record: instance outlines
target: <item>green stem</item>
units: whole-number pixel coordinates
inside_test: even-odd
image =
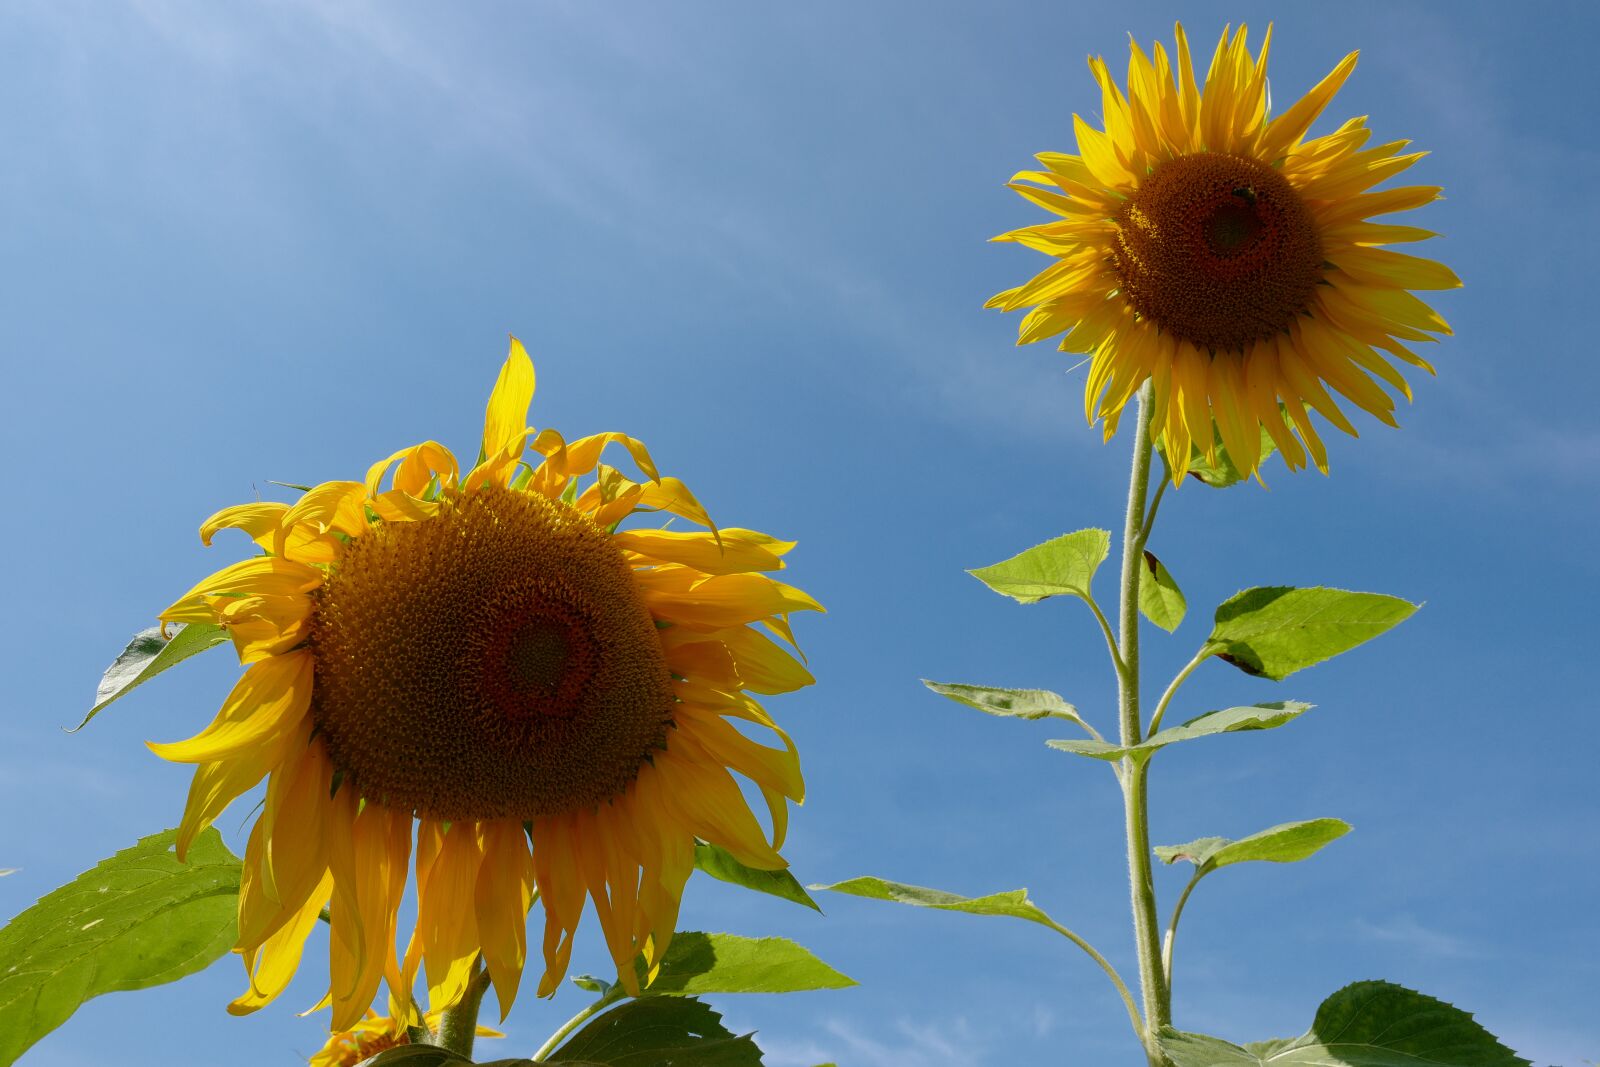
[[[1153,447],[1150,431],[1152,387],[1148,381],[1140,390],[1123,543],[1119,614],[1119,720],[1121,744],[1129,747],[1143,740],[1139,686],[1139,622],[1138,591],[1143,568],[1142,551],[1147,534],[1146,511]],[[1122,781],[1131,905],[1144,1012],[1144,1043],[1150,1063],[1158,1066],[1166,1062],[1154,1042],[1154,1032],[1170,1020],[1170,1008],[1161,961],[1148,825],[1147,763],[1124,759]]]
[[[1135,1033],[1143,1039],[1143,1023],[1132,995],[1119,973],[1094,947],[1070,929],[1050,920],[1046,920],[1050,927],[1071,941],[1091,957],[1109,977],[1122,999],[1127,1010]]]
[[[1142,550],[1148,540],[1160,505],[1165,493],[1171,482],[1170,469],[1165,467],[1164,463],[1165,476],[1157,487],[1155,494],[1150,503],[1140,531],[1140,546]]]
[[[549,1038],[531,1057],[531,1062],[541,1062],[558,1048],[562,1041],[585,1022],[626,995],[619,985],[612,985],[596,1000],[575,1015],[552,1034]]]
[[[1161,722],[1169,704],[1184,681],[1199,665],[1212,655],[1212,648],[1209,644],[1202,647],[1174,678],[1160,699],[1151,718],[1147,734],[1152,735],[1160,728]]]
[[[1176,930],[1185,905],[1191,893],[1205,873],[1204,869],[1197,867],[1175,905],[1165,935],[1162,953],[1162,966],[1166,977],[1168,994],[1170,998],[1173,978],[1172,962]]]
[[[477,1030],[477,1020],[482,999],[490,983],[489,977],[484,968],[481,954],[474,960],[470,977],[461,999],[458,1003],[443,1013],[438,1032],[437,1044],[470,1059]]]
[[[1119,676],[1124,672],[1125,666],[1118,647],[1116,636],[1104,614],[1095,600],[1091,596],[1084,599],[1091,610],[1103,633],[1114,668]]]

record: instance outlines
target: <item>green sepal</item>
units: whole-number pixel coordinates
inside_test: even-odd
[[[139,632],[106,670],[97,688],[96,701],[80,723],[67,732],[79,731],[103,709],[135,688],[173,666],[199,653],[228,641],[228,632],[224,627],[207,623],[169,624],[172,637],[165,637],[160,626],[151,627]]]
[[[1089,600],[1094,573],[1109,553],[1110,533],[1100,529],[1086,529],[1055,538],[993,565],[967,571],[994,591],[1025,604],[1034,603],[1052,596],[1069,595]]]

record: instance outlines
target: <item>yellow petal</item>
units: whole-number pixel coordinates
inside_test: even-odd
[[[392,483],[392,488],[414,496],[422,495],[433,478],[438,476],[442,485],[452,488],[458,480],[459,468],[456,458],[446,447],[435,441],[428,441],[398,451],[369,468],[364,485],[368,496],[378,496],[383,477],[393,465],[399,462]]]
[[[240,679],[211,724],[199,734],[185,741],[170,743],[147,742],[147,746],[161,758],[180,763],[205,763],[229,758],[260,747],[275,744],[296,727],[310,707],[314,658],[310,652],[303,651],[277,656],[250,667]]]
[[[515,999],[526,957],[526,925],[533,892],[534,872],[527,836],[519,819],[500,819],[483,823],[481,834],[483,859],[476,882],[474,904],[484,960],[495,989],[503,1023]]]
[[[535,373],[533,365],[521,342],[513,336],[510,340],[510,350],[491,393],[486,409],[482,448],[484,457],[493,457],[505,451],[514,438],[526,430],[528,414],[535,389]]]
[[[619,532],[613,535],[613,543],[623,549],[651,559],[682,564],[709,574],[727,574],[778,570],[785,566],[779,556],[793,546],[793,542],[779,542],[758,532],[735,528],[720,530],[720,538],[703,532],[644,529]],[[777,551],[772,550],[775,545],[783,546]]]
[[[303,953],[305,942],[315,926],[332,890],[332,876],[328,873],[291,919],[257,948],[244,953],[249,985],[247,991],[228,1005],[227,1012],[237,1016],[252,1013],[273,1000],[285,989],[297,970]]]
[[[215,533],[224,528],[236,528],[244,530],[252,539],[258,542],[276,530],[283,516],[289,509],[289,505],[279,502],[259,502],[232,506],[221,510],[209,517],[200,527],[200,537],[203,544],[209,546]]]

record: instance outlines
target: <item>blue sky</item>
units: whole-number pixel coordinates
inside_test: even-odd
[[[1117,795],[1108,773],[1043,747],[1054,728],[970,715],[922,690],[918,677],[1056,689],[1107,725],[1112,694],[1097,633],[1074,604],[1014,606],[962,573],[1064,531],[1119,522],[1127,442],[1104,447],[1081,420],[1082,369],[1046,345],[1014,349],[1015,322],[980,305],[1039,266],[1032,253],[983,241],[1037,216],[1002,184],[1038,150],[1071,150],[1071,113],[1097,107],[1085,55],[1124,62],[1126,35],[1169,39],[1175,16],[1208,42],[1226,19],[1277,23],[1271,72],[1281,106],[1356,47],[1362,64],[1331,110],[1433,152],[1413,173],[1447,193],[1416,222],[1449,235],[1429,248],[1467,282],[1436,302],[1455,327],[1397,434],[1365,418],[1361,440],[1333,439],[1333,478],[1267,469],[1270,491],[1186,488],[1166,504],[1152,545],[1186,589],[1192,614],[1175,639],[1147,638],[1149,685],[1165,680],[1205,634],[1210,606],[1248,584],[1332,584],[1425,600],[1425,610],[1384,640],[1276,686],[1212,664],[1195,676],[1174,714],[1257,700],[1304,698],[1320,707],[1285,729],[1182,746],[1156,766],[1155,839],[1244,834],[1284,820],[1338,815],[1357,828],[1310,863],[1217,875],[1190,902],[1178,954],[1176,1023],[1243,1041],[1302,1032],[1321,998],[1349,981],[1383,976],[1460,1004],[1540,1065],[1600,1060],[1600,852],[1591,761],[1600,739],[1594,685],[1599,372],[1586,322],[1598,225],[1593,10],[1584,4],[1118,4],[257,4],[23,0],[0,26],[4,225],[0,227],[0,442],[14,472],[0,555],[8,564],[0,774],[0,915],[10,915],[119,847],[177,820],[188,778],[141,743],[187,736],[210,717],[236,670],[222,653],[168,676],[70,737],[106,662],[155,611],[242,546],[199,547],[197,522],[267,484],[348,477],[397,447],[435,436],[468,453],[509,330],[526,340],[539,368],[534,424],[639,435],[721,520],[798,539],[789,574],[831,609],[800,627],[819,684],[770,704],[801,744],[811,797],[793,819],[787,854],[804,882],[870,873],[970,894],[1020,887],[1131,973]],[[824,917],[696,879],[683,926],[795,937],[862,983],[848,991],[719,1001],[733,1027],[758,1030],[772,1067],[1139,1062],[1117,1002],[1094,966],[1039,927],[834,898]],[[286,1063],[318,1046],[316,952],[306,974],[277,1005],[242,1021],[221,1011],[242,980],[233,961],[170,988],[102,998],[27,1055],[24,1064]],[[527,1054],[586,998],[570,989],[550,1003],[520,1000],[497,1055]],[[587,936],[573,969],[603,972],[603,947]],[[218,823],[237,846],[243,811]],[[1158,871],[1166,901],[1182,881]]]

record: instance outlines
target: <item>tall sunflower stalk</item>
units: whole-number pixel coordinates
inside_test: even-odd
[[[1524,1063],[1464,1013],[1423,994],[1387,982],[1359,981],[1329,996],[1301,1037],[1245,1045],[1173,1028],[1174,947],[1184,904],[1203,877],[1235,863],[1302,861],[1351,829],[1336,817],[1280,824],[1235,841],[1219,837],[1151,848],[1149,782],[1155,755],[1167,746],[1224,733],[1280,727],[1312,708],[1293,699],[1215,710],[1166,726],[1185,681],[1205,662],[1219,659],[1249,674],[1279,680],[1373,638],[1412,615],[1416,606],[1391,596],[1323,588],[1256,587],[1219,605],[1210,635],[1152,703],[1141,686],[1141,616],[1171,633],[1187,606],[1173,576],[1149,547],[1160,504],[1169,489],[1192,480],[1217,488],[1246,485],[1275,450],[1291,471],[1314,465],[1327,474],[1329,457],[1313,415],[1354,436],[1356,431],[1335,395],[1393,426],[1395,401],[1383,386],[1411,399],[1398,364],[1433,372],[1411,346],[1434,341],[1450,326],[1410,290],[1447,289],[1461,284],[1448,267],[1383,247],[1434,237],[1428,230],[1371,220],[1432,202],[1441,190],[1427,185],[1376,188],[1420,159],[1403,140],[1372,145],[1364,117],[1315,137],[1309,131],[1357,64],[1354,52],[1283,113],[1270,113],[1266,77],[1271,30],[1254,53],[1245,28],[1223,30],[1202,81],[1180,24],[1173,49],[1132,45],[1125,90],[1101,57],[1088,62],[1100,89],[1101,129],[1074,115],[1077,154],[1046,152],[1010,186],[1056,218],[999,236],[1054,258],[1036,277],[989,300],[989,308],[1028,311],[1019,328],[1019,345],[1059,336],[1061,350],[1088,356],[1085,416],[1111,439],[1128,407],[1136,412],[1114,624],[1092,591],[1095,572],[1111,553],[1109,530],[1080,529],[971,573],[994,591],[1026,604],[1061,595],[1084,601],[1102,631],[1116,679],[1115,741],[1060,696],[1049,691],[926,682],[937,693],[995,716],[1070,722],[1087,736],[1047,742],[1056,750],[1108,764],[1122,793],[1136,981],[1127,981],[1102,953],[1017,890],[972,898],[868,876],[824,888],[942,910],[1025,918],[1067,937],[1103,970],[1126,1007],[1132,1029],[1151,1067],[1235,1067],[1252,1064],[1497,1067]],[[1189,883],[1165,913],[1156,898],[1155,861],[1193,864]]]

